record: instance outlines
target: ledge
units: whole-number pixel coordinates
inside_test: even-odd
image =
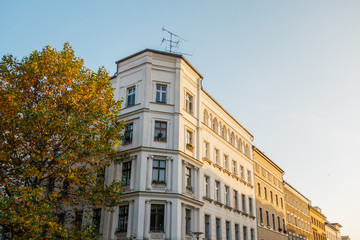
[[[229,205],[224,205],[225,209],[229,209],[231,211],[233,208]]]
[[[240,179],[238,175],[235,173],[234,172],[231,176],[237,180],[239,180]]]
[[[250,218],[255,219],[256,217],[252,215],[249,215]]]
[[[213,203],[213,199],[211,199],[211,198],[207,196],[203,196],[203,200],[205,200],[211,203],[212,201]]]
[[[245,212],[241,212],[241,214],[247,217],[249,216],[249,214]]]
[[[221,171],[223,168],[219,165],[216,163],[213,164],[215,168],[217,168]]]
[[[224,204],[215,200],[214,201],[215,205],[218,205],[222,207]]]
[[[222,169],[224,170],[222,171],[230,176],[231,174],[232,173],[228,170],[226,169]]]
[[[241,210],[237,208],[234,208],[233,211],[239,213],[237,214],[241,214]]]
[[[201,158],[204,160],[202,161],[209,163],[211,165],[213,162],[209,159],[205,157]]]

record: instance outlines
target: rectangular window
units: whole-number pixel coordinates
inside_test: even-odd
[[[256,184],[258,185],[258,195],[261,196],[261,187],[260,183]]]
[[[279,205],[278,200],[278,196],[279,195],[275,194],[276,205],[278,206]]]
[[[273,226],[273,230],[277,229],[276,228],[275,221],[275,217],[273,213],[272,216],[272,220]]]
[[[253,215],[253,202],[251,197],[249,197],[249,214],[252,215]]]
[[[129,161],[127,162],[123,162],[122,169],[122,175],[123,185],[130,185],[131,175],[131,163],[133,162]]]
[[[244,180],[245,179],[245,175],[244,168],[243,166],[240,166],[241,178],[242,179]]]
[[[215,189],[216,197],[216,201],[221,202],[220,195],[221,197],[220,192],[221,192],[220,189],[220,183],[221,182],[217,181],[215,183]]]
[[[97,208],[99,209],[93,209],[93,212],[92,223],[95,229],[95,232],[98,233],[99,233],[100,228],[101,214],[101,208]]]
[[[124,206],[120,206],[119,209],[118,230],[117,228],[118,233],[119,232],[125,232],[127,231],[128,221],[129,206],[127,205]]]
[[[252,181],[251,172],[250,170],[247,171],[248,177],[248,183],[250,183],[251,185]]]
[[[286,220],[282,219],[283,229],[283,230],[287,229],[285,227],[285,221]]]
[[[235,240],[240,240],[240,229],[239,224],[235,224]]]
[[[233,160],[232,163],[232,169],[234,174],[237,174],[237,166],[236,161]]]
[[[267,225],[266,226],[270,227],[269,213],[270,212],[266,211],[266,219],[267,223],[266,221]]]
[[[185,105],[186,105],[185,107],[186,111],[190,113],[191,115],[193,112],[193,98],[190,94],[186,93],[186,100]]]
[[[160,204],[151,204],[151,208],[150,225],[150,231],[159,232],[164,232],[164,205]]]
[[[242,210],[245,214],[246,212],[246,198],[244,194],[242,194]]]
[[[128,88],[127,91],[127,105],[128,107],[134,105],[135,105],[135,96],[136,88],[134,87],[130,87],[132,88]]]
[[[165,85],[156,85],[156,102],[159,103],[166,103],[167,91],[167,86]]]
[[[210,239],[211,232],[210,231],[210,225],[211,227],[210,222],[210,217],[209,215],[205,215],[205,237],[206,239]]]
[[[263,215],[262,208],[259,208],[259,216],[260,224],[263,224]]]
[[[186,235],[191,235],[191,211],[190,209],[186,209],[185,212],[185,231]]]
[[[165,142],[167,141],[167,122],[155,121],[154,139],[154,141]]]
[[[192,132],[188,130],[186,132],[186,148],[190,150],[193,150],[192,137]]]
[[[266,176],[266,171],[263,167],[262,169],[262,174],[265,178]]]
[[[283,208],[283,200],[284,199],[280,198],[281,208]]]
[[[281,228],[280,217],[279,216],[277,217],[278,223],[278,229]]]
[[[205,142],[204,143],[204,157],[208,159],[209,159],[209,143]]]
[[[273,202],[273,194],[271,190],[270,192],[270,197],[272,204]]]
[[[247,227],[245,226],[243,226],[243,238],[244,240],[248,240],[248,238]]]
[[[209,198],[210,198],[210,178],[207,176],[204,177],[205,187],[205,196]]]
[[[164,160],[153,160],[153,164],[152,179],[152,183],[157,184],[166,184],[165,178],[166,168],[166,161]]]
[[[257,172],[260,172],[260,167],[258,163],[255,163],[255,168]]]
[[[75,228],[78,230],[80,230],[82,225],[83,211],[76,211],[75,214]]]
[[[267,189],[268,188],[264,187],[264,192],[266,201],[268,199],[267,194]]]
[[[230,205],[230,192],[228,191],[230,191],[228,186],[225,186],[225,195],[226,205],[230,206],[228,205]]]
[[[253,229],[252,228],[250,232],[251,234],[251,240],[255,240],[255,230]]]
[[[235,209],[239,209],[239,205],[238,200],[239,202],[238,195],[238,191],[234,190],[234,207]]]
[[[226,240],[231,240],[231,229],[230,222],[228,221],[226,221]]]
[[[186,167],[185,180],[186,178],[186,187],[191,189],[192,191],[192,169],[190,167]]]
[[[228,156],[226,155],[224,155],[224,169],[229,170],[229,165]]]
[[[214,155],[215,163],[219,165],[220,164],[219,157],[219,150],[217,149],[214,150]]]
[[[221,240],[222,239],[221,232],[221,220],[218,218],[216,218],[216,238],[217,240]]]
[[[133,123],[128,123],[130,124],[125,125],[124,137],[123,142],[124,145],[129,144],[131,144],[133,139]]]

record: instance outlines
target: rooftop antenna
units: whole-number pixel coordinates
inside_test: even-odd
[[[192,56],[189,54],[177,52],[178,49],[181,42],[181,41],[185,41],[187,40],[183,38],[164,28],[163,26],[162,30],[164,33],[164,31],[168,33],[169,35],[169,39],[163,38],[161,44],[166,43],[165,50],[166,51],[167,51],[170,53],[186,55]]]

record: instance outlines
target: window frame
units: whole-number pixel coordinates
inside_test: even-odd
[[[122,176],[123,186],[129,186],[131,182],[131,175],[132,161],[127,161],[122,163]]]
[[[134,106],[136,101],[136,86],[132,86],[127,88],[127,105],[125,106],[129,107]],[[133,91],[130,90],[135,90]]]
[[[164,121],[160,121],[156,120],[154,124],[154,141],[159,142],[167,142],[167,138],[168,138],[167,134],[167,130],[168,122]],[[157,124],[159,124],[159,127],[157,127]],[[165,125],[165,127],[162,126]]]
[[[165,214],[165,205],[163,204],[151,204],[150,217],[150,231],[153,232],[164,232]],[[156,222],[152,222],[153,219]]]
[[[116,231],[119,232],[127,232],[128,225],[129,209],[129,205],[123,205],[119,206],[118,220],[117,229]]]
[[[165,84],[156,84],[155,89],[155,101],[156,103],[167,104],[167,92],[168,86]],[[158,99],[158,92],[160,97]],[[161,88],[165,88],[165,92],[163,89]],[[162,95],[165,93],[165,96]],[[157,88],[160,87],[160,89]],[[166,99],[163,99],[164,98]]]
[[[166,160],[157,159],[153,159],[152,179],[152,184],[166,184],[166,165],[167,165]],[[154,170],[158,171],[157,172],[157,179],[154,179]],[[159,178],[161,178],[161,173],[163,173],[164,177],[163,181]],[[165,165],[164,167],[161,167],[161,163],[164,163]],[[157,165],[154,163],[158,163]]]

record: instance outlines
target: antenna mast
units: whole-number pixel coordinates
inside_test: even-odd
[[[165,50],[171,53],[181,54],[186,55],[192,55],[188,54],[177,52],[178,49],[181,42],[181,41],[185,41],[187,40],[183,38],[166,29],[163,26],[162,30],[164,33],[164,31],[168,33],[169,35],[169,39],[163,38],[161,44],[166,43]]]

